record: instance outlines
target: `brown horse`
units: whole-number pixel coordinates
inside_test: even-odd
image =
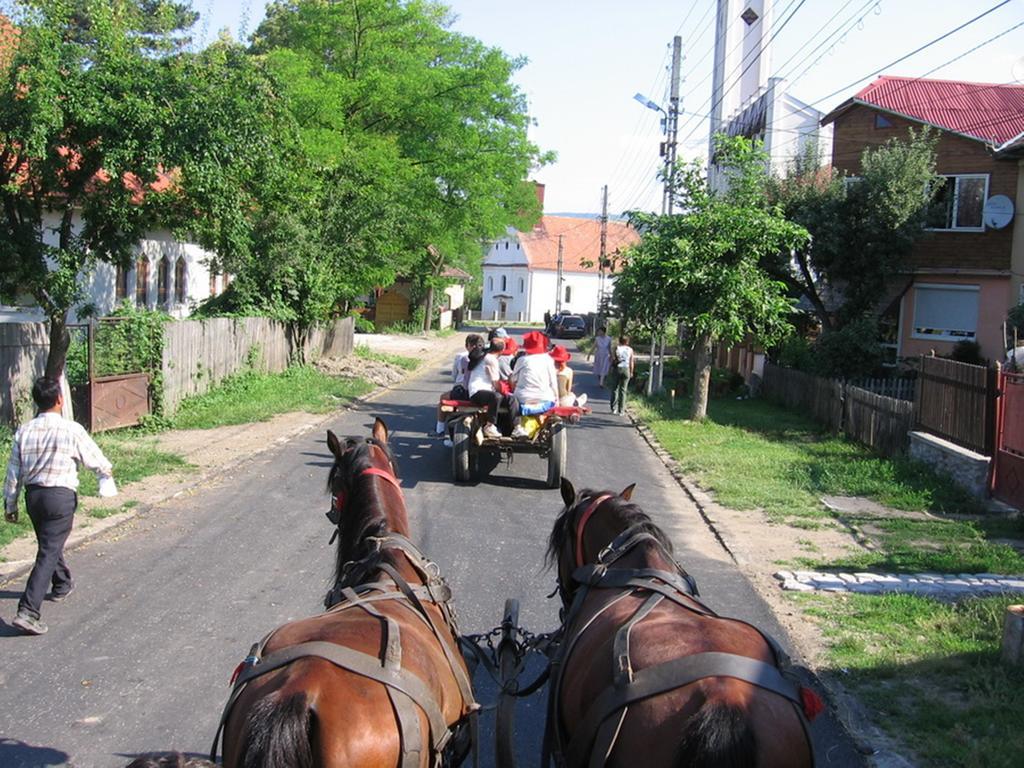
[[[407,539],[410,526],[384,423],[377,418],[370,438],[346,441],[344,445],[328,430],[327,441],[335,460],[328,479],[333,502],[329,518],[338,525],[335,582],[326,600],[327,612],[281,626],[253,648],[242,666],[222,719],[225,766],[241,768],[307,766],[415,767],[459,763],[468,751],[472,715],[477,709],[466,668],[457,645],[458,632],[448,602],[450,594],[435,565],[426,560]]]
[[[779,672],[780,650],[756,628],[739,620],[719,617],[697,600],[694,580],[673,560],[669,539],[638,506],[629,502],[634,485],[617,494],[586,489],[577,494],[570,481],[562,479],[561,490],[565,508],[556,520],[549,544],[548,561],[557,565],[565,632],[552,674],[545,752],[561,767],[602,766],[669,766],[797,768],[814,764],[804,715],[815,696]]]

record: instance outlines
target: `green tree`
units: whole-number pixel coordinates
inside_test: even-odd
[[[69,310],[81,300],[82,276],[100,260],[127,266],[142,232],[157,224],[190,233],[224,260],[241,260],[252,252],[254,228],[272,191],[286,188],[289,145],[287,129],[292,119],[275,96],[272,82],[242,50],[218,45],[198,56],[169,52],[181,48],[183,25],[193,19],[180,4],[121,0],[25,0],[19,5],[17,49],[3,74],[0,111],[0,293],[6,300],[27,292],[45,312],[51,330],[46,372],[56,377],[63,369],[69,341],[66,327]]]
[[[793,294],[807,297],[827,334],[875,310],[893,276],[905,265],[914,243],[923,236],[931,200],[941,187],[942,178],[935,174],[935,134],[926,129],[916,133],[911,129],[906,141],[892,139],[878,148],[864,150],[859,178],[843,177],[832,169],[822,169],[815,160],[804,159],[787,178],[770,178],[767,187],[769,201],[780,206],[787,218],[805,227],[812,237],[799,248],[766,255],[761,266],[776,279],[784,282]]]
[[[450,29],[451,13],[440,3],[381,0],[335,3],[316,0],[271,3],[251,46],[285,84],[306,152],[324,180],[322,200],[326,262],[338,277],[336,301],[340,305],[403,274],[419,281],[419,294],[429,298],[435,277],[446,264],[474,267],[480,256],[480,241],[500,235],[508,225],[530,226],[539,210],[532,188],[524,181],[531,167],[547,159],[527,138],[526,102],[510,78],[523,62]]]
[[[615,287],[618,294],[620,281],[630,293],[623,298],[633,313],[654,311],[654,316],[683,321],[694,337],[694,393],[690,419],[705,419],[714,343],[737,344],[750,335],[765,345],[778,341],[789,332],[788,315],[792,308],[784,285],[767,274],[759,265],[766,255],[804,246],[809,236],[804,228],[786,220],[779,209],[767,205],[763,193],[766,170],[766,154],[744,138],[716,137],[716,159],[728,182],[726,192],[715,194],[697,163],[677,169],[674,193],[683,213],[672,215],[632,214],[632,222],[642,234],[641,242],[627,254],[626,266]]]

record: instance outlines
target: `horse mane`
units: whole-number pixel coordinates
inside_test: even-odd
[[[354,482],[363,471],[372,467],[371,450],[374,445],[384,452],[397,479],[398,475],[397,464],[387,445],[369,436],[362,440],[348,439],[342,457],[337,457],[329,473],[327,485],[328,491],[333,494],[344,490],[346,510],[360,510],[360,515],[356,515],[343,511],[339,531],[333,585],[349,586],[361,583],[379,561],[371,540],[389,533],[390,529],[385,513],[379,504],[379,499],[371,492],[371,482]],[[345,567],[350,563],[360,563],[357,567]]]
[[[550,536],[544,562],[549,567],[557,563],[559,554],[570,539],[571,533],[570,528],[576,509],[598,497],[606,494],[611,496],[602,503],[602,510],[607,510],[622,523],[624,529],[633,527],[654,537],[670,555],[673,551],[671,541],[661,528],[652,521],[649,515],[636,504],[626,500],[613,491],[598,491],[588,488],[580,491],[577,495],[577,500],[573,505],[565,507],[556,520]]]
[[[728,703],[720,702],[707,704],[688,720],[683,729],[673,765],[690,768],[755,768],[758,763],[758,746],[756,736],[747,716],[740,708]]]

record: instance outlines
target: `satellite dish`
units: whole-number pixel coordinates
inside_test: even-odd
[[[986,227],[994,229],[1001,229],[1005,227],[1012,221],[1014,213],[1014,206],[1010,198],[1005,195],[996,195],[991,197],[985,202],[983,210],[983,220]]]

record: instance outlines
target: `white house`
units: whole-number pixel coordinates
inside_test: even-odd
[[[543,321],[545,312],[583,314],[598,311],[602,293],[610,294],[614,283],[614,275],[599,269],[601,232],[601,222],[596,218],[544,215],[533,231],[521,232],[510,228],[506,237],[493,244],[483,262],[483,290],[482,311],[484,320]],[[606,254],[610,257],[627,246],[639,241],[639,235],[623,221],[607,221]]]
[[[169,231],[158,230],[147,233],[137,246],[137,257],[129,270],[123,270],[107,263],[98,263],[93,271],[79,275],[85,297],[69,314],[69,322],[78,322],[85,309],[96,316],[106,315],[124,299],[131,300],[136,306],[162,310],[177,318],[186,317],[196,304],[223,291],[231,280],[228,276],[211,273],[208,264],[212,254],[197,245],[178,241]],[[20,297],[15,305],[0,305],[0,322],[37,322],[45,319],[42,311],[29,295]],[[56,244],[56,217],[45,226],[44,239],[50,245]]]

